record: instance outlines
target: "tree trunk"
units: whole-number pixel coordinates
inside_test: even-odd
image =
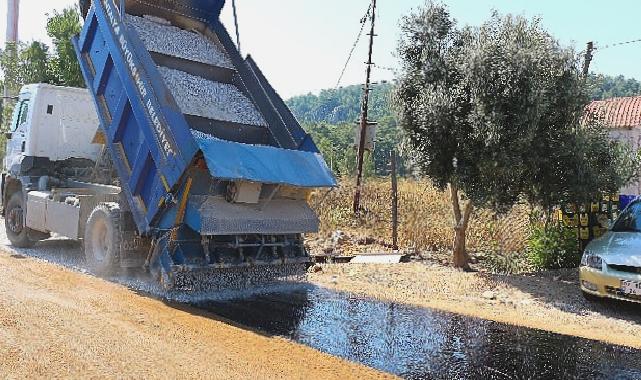
[[[466,201],[462,212],[461,210],[460,201],[458,188],[454,185],[450,184],[450,190],[453,209],[453,225],[454,231],[453,254],[453,263],[456,268],[469,269],[469,256],[466,249],[466,234],[471,214],[473,210],[473,205],[471,201]]]

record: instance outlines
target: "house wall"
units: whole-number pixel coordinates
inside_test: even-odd
[[[623,129],[612,129],[610,133],[610,138],[614,140],[628,142],[632,146],[635,151],[639,150],[641,147],[641,128],[633,128],[631,129],[625,128]],[[637,182],[629,185],[621,189],[620,193],[624,195],[641,195],[641,182]]]

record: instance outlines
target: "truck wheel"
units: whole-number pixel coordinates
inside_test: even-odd
[[[21,192],[15,192],[10,198],[6,208],[5,228],[7,236],[13,246],[20,248],[30,248],[34,246],[36,242],[29,237],[29,230],[25,225],[23,197]]]
[[[85,231],[84,248],[86,259],[89,266],[98,276],[105,276],[113,274],[116,270],[119,262],[120,244],[120,209],[117,203],[102,203],[95,208],[88,219]]]

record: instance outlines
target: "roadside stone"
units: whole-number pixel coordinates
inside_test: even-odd
[[[496,293],[492,291],[486,291],[482,294],[482,298],[489,300],[493,300],[496,299]]]
[[[308,269],[308,273],[319,273],[323,271],[323,269],[321,265],[319,264],[315,264]]]
[[[345,243],[349,240],[349,238],[343,231],[337,230],[332,235],[332,240],[335,246],[336,245],[337,245]]]

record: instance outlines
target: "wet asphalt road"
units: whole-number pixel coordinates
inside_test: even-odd
[[[328,353],[410,379],[641,379],[641,351],[575,337],[571,337],[452,314],[403,305],[355,297],[345,294],[314,287],[291,292],[257,295],[247,299],[195,303],[197,307],[244,326],[270,334],[285,337]]]

